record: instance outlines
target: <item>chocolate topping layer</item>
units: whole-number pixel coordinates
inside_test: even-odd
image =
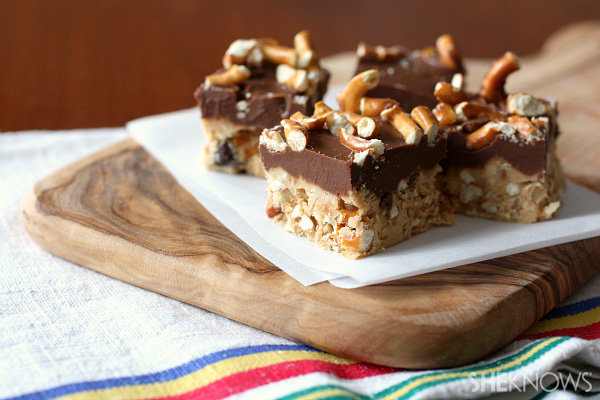
[[[468,150],[465,145],[465,135],[474,131],[487,122],[484,118],[467,121],[458,126],[441,127],[440,133],[448,138],[448,155],[443,163],[444,169],[451,166],[462,167],[482,167],[491,159],[499,155],[515,168],[526,174],[531,175],[545,172],[547,155],[551,144],[559,134],[556,122],[551,119],[548,133],[538,140],[527,143],[523,140],[516,143],[501,135],[497,135],[491,143],[479,150]]]
[[[420,105],[425,105],[432,108],[438,103],[433,94],[436,83],[440,80],[450,82],[454,73],[463,73],[463,70],[453,70],[445,67],[437,56],[426,56],[420,51],[414,51],[404,57],[393,61],[379,61],[371,56],[360,57],[356,73],[371,69],[376,69],[380,71],[380,82],[378,87],[368,92],[367,97],[387,97],[392,98],[399,102],[400,106],[408,110]]]
[[[455,130],[450,130],[447,135],[448,141],[448,154],[447,159],[443,162],[445,166],[476,168],[483,167],[488,161],[497,156],[501,157],[515,168],[528,175],[534,175],[545,171],[547,144],[545,138],[528,144],[511,142],[505,137],[499,134],[494,139],[489,145],[477,150],[470,150],[465,147],[465,135]]]
[[[406,144],[403,138],[390,123],[384,120],[377,120],[381,125],[379,138],[384,144],[385,150],[383,156],[375,160],[369,155],[362,166],[353,163],[352,159],[355,152],[341,143],[340,139],[326,130],[310,132],[308,145],[302,152],[295,152],[288,148],[283,152],[270,152],[264,144],[260,146],[261,159],[266,170],[279,166],[294,177],[301,177],[336,195],[346,195],[350,192],[363,186],[379,197],[396,190],[400,181],[420,171],[434,168],[446,154],[446,142],[443,138],[433,147],[428,147],[424,139],[419,146]]]
[[[313,113],[314,105],[325,93],[329,76],[328,72],[324,71],[324,79],[318,86],[316,96],[312,98],[305,93],[298,93],[288,86],[277,83],[275,75],[276,65],[267,64],[259,68],[251,68],[252,75],[244,84],[225,86],[212,85],[208,87],[204,84],[197,88],[194,95],[199,105],[203,118],[225,118],[233,123],[250,127],[269,128],[279,124],[282,118],[286,118],[298,111],[309,116]],[[247,101],[247,108],[242,113],[237,107],[239,101]]]

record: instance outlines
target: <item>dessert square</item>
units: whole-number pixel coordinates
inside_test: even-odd
[[[272,39],[242,39],[234,41],[227,50],[223,58],[223,68],[206,77],[205,82],[195,91],[194,95],[200,108],[202,117],[201,121],[206,141],[203,151],[203,162],[207,168],[230,173],[248,173],[259,176],[264,176],[257,149],[259,137],[262,130],[277,125],[282,118],[287,118],[296,112],[312,114],[314,105],[325,93],[330,73],[320,67],[308,31],[301,31],[294,37],[294,47],[282,46]]]
[[[438,135],[438,124],[431,110],[426,107],[415,108],[409,115],[393,101],[363,97],[367,91],[378,85],[379,73],[375,70],[367,70],[353,78],[339,96],[340,110],[334,111],[321,102],[317,103],[313,116],[296,113],[276,127],[264,130],[260,139],[260,152],[268,183],[267,215],[288,231],[307,238],[323,248],[340,252],[347,258],[354,259],[374,254],[433,226],[451,224],[454,219],[451,206],[440,189],[438,178],[441,168],[439,164],[446,154],[446,140]]]
[[[358,60],[357,73],[371,69],[376,69],[380,71],[380,81],[378,86],[367,93],[368,97],[389,98],[396,100],[402,108],[409,109],[422,105],[432,108],[438,103],[432,94],[436,83],[440,81],[450,82],[456,74],[465,75],[460,54],[451,35],[446,34],[439,37],[436,41],[435,47],[428,47],[422,50],[411,51],[402,46],[393,46],[389,47],[379,46],[372,47],[362,43],[358,46],[357,53]]]
[[[434,108],[434,113],[439,121],[441,134],[448,139],[448,156],[444,163],[446,186],[455,211],[474,217],[528,223],[549,219],[559,210],[564,185],[563,173],[556,155],[556,138],[559,132],[557,121],[557,105],[555,101],[541,99],[525,93],[505,94],[504,87],[507,76],[519,68],[518,58],[509,51],[494,63],[485,77],[477,94],[466,94],[462,89],[445,82],[439,82],[435,89],[435,94],[440,103]]]

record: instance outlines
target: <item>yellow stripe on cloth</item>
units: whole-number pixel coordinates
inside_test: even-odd
[[[502,371],[503,370],[508,369],[521,363],[536,353],[543,348],[558,340],[563,338],[557,337],[546,340],[535,346],[530,350],[521,356],[509,362],[496,367],[476,371],[470,370],[459,372],[454,372],[443,374],[425,376],[416,380],[394,392],[393,392],[381,399],[384,400],[394,399],[404,395],[413,389],[421,385],[432,382],[441,380],[464,377],[468,377],[474,373],[481,374],[488,374]]]
[[[303,396],[295,398],[295,400],[315,400],[334,397],[340,397],[349,398],[357,400],[363,400],[363,397],[348,390],[341,388],[328,388],[328,389],[317,391],[318,392],[309,393]]]
[[[77,400],[108,399],[112,400],[127,399],[135,399],[151,397],[160,397],[180,395],[201,388],[226,377],[238,373],[258,368],[271,366],[279,363],[303,360],[312,360],[323,361],[343,365],[354,364],[358,362],[352,360],[326,353],[311,351],[295,350],[291,351],[273,351],[246,355],[228,359],[211,364],[191,373],[170,381],[128,386],[124,386],[105,389],[80,392],[61,397],[64,400]]]
[[[533,334],[542,333],[554,330],[573,328],[584,327],[595,323],[600,322],[600,307],[599,307],[574,315],[538,321],[523,334]]]

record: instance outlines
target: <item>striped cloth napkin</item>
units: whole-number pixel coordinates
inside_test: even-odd
[[[423,371],[408,371],[376,366],[336,356],[262,332],[200,309],[118,281],[54,257],[36,246],[27,235],[20,221],[20,203],[25,193],[36,181],[66,163],[127,136],[123,128],[82,131],[0,134],[0,316],[0,399],[252,399],[381,399],[534,398],[563,399],[600,397],[600,275],[594,278],[505,348],[476,363],[459,368]]]

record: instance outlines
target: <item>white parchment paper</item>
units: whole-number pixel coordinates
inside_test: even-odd
[[[452,227],[437,227],[409,239],[378,254],[359,260],[348,260],[337,253],[320,249],[313,242],[286,232],[267,217],[264,210],[266,199],[266,180],[246,175],[233,175],[205,170],[201,164],[200,155],[204,140],[200,125],[199,110],[192,109],[138,119],[127,124],[128,131],[143,147],[166,167],[180,184],[229,229],[256,251],[303,284],[309,285],[328,280],[334,285],[345,288],[354,288],[415,275],[600,235],[600,195],[572,183],[568,184],[562,207],[557,217],[551,220],[527,225],[483,220],[458,215]]]

